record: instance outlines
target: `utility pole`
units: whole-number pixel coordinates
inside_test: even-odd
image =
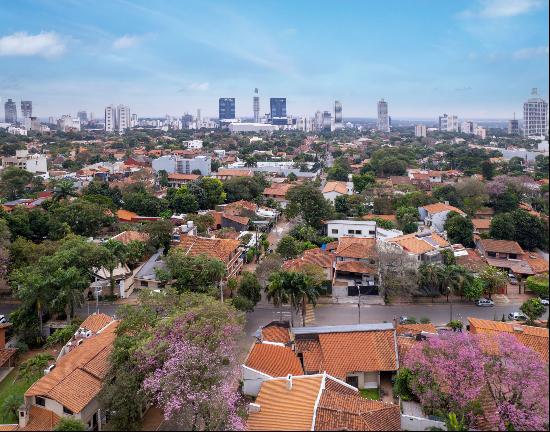
[[[362,323],[361,322],[361,289],[360,285],[356,285],[358,289],[358,324]]]

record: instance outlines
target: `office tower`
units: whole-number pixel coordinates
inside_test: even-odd
[[[322,129],[326,129],[330,130],[331,128],[332,117],[330,112],[328,111],[324,111],[322,115]]]
[[[197,114],[196,118],[197,126],[198,128],[198,126],[201,122],[201,109],[197,109]]]
[[[451,115],[444,114],[444,115],[439,117],[439,130],[445,132],[457,132],[459,131],[459,127],[458,118],[456,115]]]
[[[460,130],[462,133],[469,134],[474,134],[474,131],[476,126],[474,122],[470,121],[463,121],[460,126]]]
[[[532,88],[532,98],[528,99],[524,104],[524,119],[523,124],[524,132],[524,136],[541,136],[548,133],[548,104],[544,99],[537,97],[538,92],[536,88]]]
[[[258,88],[255,88],[254,92],[253,103],[253,110],[254,120],[255,124],[260,122],[260,101],[258,93]]]
[[[415,137],[419,137],[422,138],[427,136],[427,130],[426,126],[421,124],[422,125],[416,125],[415,128]]]
[[[32,101],[23,101],[22,99],[21,104],[21,112],[23,119],[28,117],[32,117]]]
[[[79,111],[77,114],[77,116],[82,124],[88,121],[87,111]]]
[[[448,116],[447,114],[443,114],[443,116],[439,116],[438,127],[439,131],[447,131],[447,122]]]
[[[340,101],[335,101],[334,104],[334,129],[339,129],[343,127],[342,109],[342,105]]]
[[[286,98],[270,98],[270,118],[272,124],[281,125],[285,125],[288,123],[286,107]]]
[[[8,99],[8,101],[4,103],[5,113],[5,122],[8,123],[16,123],[17,121],[17,111],[16,104],[12,99]]]
[[[482,139],[486,139],[486,129],[480,126],[476,126],[474,130],[474,134]]]
[[[131,119],[130,124],[131,127],[136,127],[138,124],[138,117],[135,113],[131,115]]]
[[[377,108],[378,116],[377,129],[382,132],[390,132],[390,127],[388,113],[388,103],[382,99],[378,103]]]
[[[131,127],[130,120],[131,122],[131,115],[129,106],[119,105],[118,104],[117,111],[117,129],[121,132],[122,132]]]
[[[219,98],[219,120],[228,120],[235,119],[235,98]]]
[[[514,117],[513,119],[508,121],[508,134],[511,135],[519,135],[520,132],[519,127],[519,120],[515,119],[515,114],[514,112]]]
[[[116,108],[114,105],[110,105],[105,108],[105,131],[108,132],[114,132],[117,127],[116,122]]]

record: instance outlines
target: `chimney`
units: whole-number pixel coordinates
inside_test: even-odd
[[[26,405],[24,404],[19,407],[18,412],[19,427],[24,429],[27,425],[29,421],[29,411]]]
[[[256,413],[261,411],[261,405],[256,403],[249,403],[248,406],[248,412],[249,414],[253,413]]]

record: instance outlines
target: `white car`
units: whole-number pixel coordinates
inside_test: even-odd
[[[512,312],[508,314],[508,318],[511,320],[525,320],[528,318],[521,312]]]
[[[494,306],[494,302],[491,300],[483,298],[480,298],[476,303],[477,306],[482,307],[490,307]]]
[[[0,324],[7,323],[7,319],[6,318],[4,315],[0,315]]]
[[[539,298],[539,299],[541,303],[542,304],[546,306],[549,306],[549,299],[545,298]]]

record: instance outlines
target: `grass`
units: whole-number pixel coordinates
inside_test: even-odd
[[[380,392],[378,388],[366,388],[364,389],[359,389],[359,392],[362,397],[367,399],[374,400],[380,400]]]
[[[14,395],[20,396],[22,400],[24,394],[31,384],[33,384],[20,379],[16,379],[18,369],[14,368],[5,378],[0,384],[0,401],[6,400],[9,396]],[[18,419],[17,416],[12,413],[5,413],[0,406],[0,424],[11,424],[16,423]]]

